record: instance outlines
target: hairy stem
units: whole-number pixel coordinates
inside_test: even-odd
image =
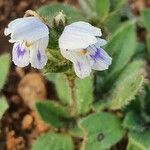
[[[73,116],[73,117],[77,115],[77,103],[75,93],[75,78],[71,76],[67,76],[68,81],[71,93],[71,97],[70,110],[71,116]]]

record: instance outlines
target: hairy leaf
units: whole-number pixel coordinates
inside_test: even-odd
[[[96,7],[97,13],[99,17],[106,17],[107,16],[109,12],[110,4],[109,0],[96,0]]]
[[[8,108],[8,105],[6,100],[3,96],[1,99],[0,97],[0,119],[1,119],[3,115]]]
[[[142,9],[141,13],[142,19],[144,23],[145,26],[150,33],[150,25],[149,27],[150,23],[150,9],[148,8],[144,8],[146,9]]]
[[[106,77],[106,81],[108,81],[117,77],[118,73],[120,73],[123,68],[128,64],[135,52],[136,48],[136,44],[137,44],[136,40],[136,36],[135,31],[134,24],[133,22],[129,22],[124,24],[112,35],[111,36],[106,47],[107,50],[110,55],[112,56],[113,60],[112,65],[110,67],[108,75]]]
[[[84,140],[82,146],[83,149],[90,150],[94,150],[98,149],[103,150],[109,149],[112,145],[116,144],[123,136],[124,134],[124,130],[122,129],[120,120],[115,116],[111,114],[105,112],[101,112],[101,113],[94,114],[80,120],[79,124],[84,132],[85,135]]]
[[[72,139],[69,135],[65,134],[58,134],[50,132],[45,134],[44,134],[39,137],[34,143],[32,147],[32,150],[73,150],[74,148]]]
[[[48,101],[44,102],[37,102],[35,105],[36,111],[40,117],[44,122],[49,124],[55,127],[60,127],[64,125],[65,123],[64,119],[66,119],[70,116],[69,115],[62,106],[59,105],[55,102]]]
[[[10,59],[8,54],[3,54],[5,55],[1,55],[0,58],[0,91],[4,85],[5,82],[7,77],[10,65]]]
[[[147,130],[145,131],[141,133],[142,132],[138,132],[130,131],[129,134],[129,138],[132,142],[134,144],[141,148],[141,150],[149,150],[150,148],[150,137],[149,139],[150,135],[150,130]]]
[[[123,122],[123,127],[127,129],[137,131],[142,131],[140,132],[144,131],[145,128],[144,123],[144,122],[141,117],[140,114],[136,114],[135,112],[131,111],[129,111],[126,115]]]
[[[128,65],[124,71],[121,74],[114,85],[114,87],[112,89],[111,96],[107,99],[111,100],[110,103],[110,108],[113,109],[119,109],[123,107],[128,104],[129,104],[130,101],[134,99],[134,97],[138,92],[141,88],[142,85],[144,81],[144,73],[145,73],[143,69],[144,67],[144,62],[139,60],[140,61],[135,61]]]
[[[85,20],[85,19],[80,12],[80,11],[73,7],[69,5],[65,4],[49,4],[51,5],[42,6],[38,11],[38,13],[48,21],[49,25],[51,25],[53,20],[56,15],[58,15],[59,12],[63,12],[67,17],[68,21],[68,23],[71,23],[76,21]]]

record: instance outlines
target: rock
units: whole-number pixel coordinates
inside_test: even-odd
[[[41,100],[47,99],[46,98],[46,87],[42,76],[38,73],[30,73],[26,75],[25,75],[20,82],[18,86],[18,92],[24,101],[24,103],[32,109],[33,109],[33,105],[36,101]]]

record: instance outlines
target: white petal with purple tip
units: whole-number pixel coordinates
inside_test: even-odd
[[[30,52],[30,60],[31,66],[38,69],[42,69],[46,64],[48,59],[46,54],[46,50],[48,43],[49,39],[48,36],[46,37],[41,39],[35,42],[32,46]]]
[[[89,47],[88,48],[88,53],[89,51],[88,59],[90,60],[91,64],[91,68],[95,70],[104,70],[108,69],[108,68],[112,61],[112,59],[102,48],[98,48],[95,46],[91,46]]]
[[[82,79],[86,77],[90,76],[91,70],[91,69],[88,59],[85,57],[77,57],[76,61],[73,62],[74,69],[77,76]]]
[[[20,67],[24,67],[28,65],[29,63],[29,49],[24,48],[20,43],[15,43],[13,47],[12,55],[12,59],[15,65],[19,66]]]

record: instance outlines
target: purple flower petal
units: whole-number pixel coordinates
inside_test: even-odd
[[[29,63],[29,50],[24,48],[25,47],[22,47],[20,43],[15,43],[13,47],[12,56],[12,57],[14,64],[20,67],[24,67],[28,65]]]
[[[89,52],[89,53],[88,57],[91,63],[91,65],[92,69],[99,70],[103,70],[108,69],[108,67],[111,63],[112,62],[112,58],[101,48],[97,48],[96,46],[91,46],[87,48]]]
[[[42,39],[41,39],[35,42],[30,50],[30,60],[31,66],[38,69],[42,69],[46,64],[48,59],[45,50],[46,52],[46,50],[48,43],[49,38],[47,37]]]
[[[92,48],[94,52],[89,54],[90,56],[95,62],[100,60],[106,64],[109,65],[111,64],[111,59],[109,55],[101,48],[100,48],[94,47],[96,48]]]
[[[82,56],[83,57],[78,58],[74,63],[73,61],[74,67],[74,69],[77,76],[82,79],[86,77],[90,76],[91,70],[91,68],[87,58]]]

